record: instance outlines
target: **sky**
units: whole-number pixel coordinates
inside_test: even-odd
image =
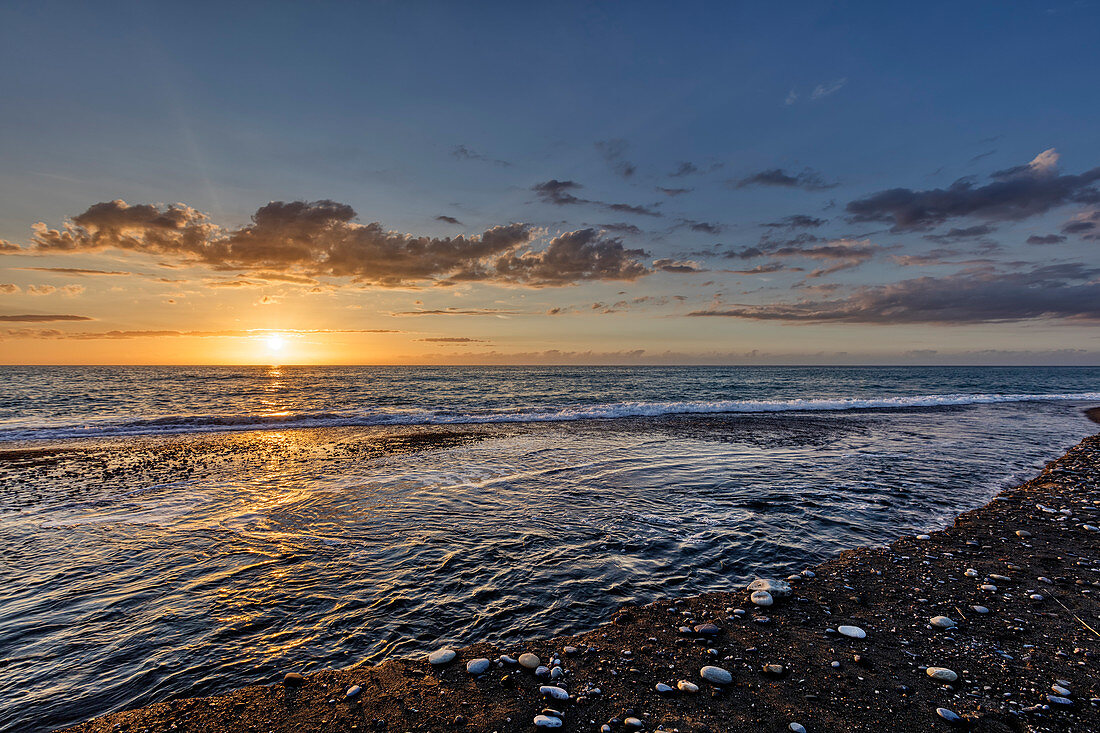
[[[691,3],[204,3],[8,1],[0,10],[0,363],[857,364],[1100,364],[1100,43],[1100,10],[1094,2],[1000,3]]]

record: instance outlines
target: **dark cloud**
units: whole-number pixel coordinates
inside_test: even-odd
[[[951,243],[988,235],[996,231],[995,227],[985,224],[981,224],[968,227],[960,228],[952,228],[945,233],[924,235],[924,238],[930,241],[945,243]]]
[[[762,226],[770,228],[814,228],[819,227],[827,223],[826,219],[817,218],[809,215],[796,214],[788,216],[774,222],[766,223]]]
[[[631,178],[636,173],[636,166],[629,162],[625,157],[628,147],[628,143],[621,139],[610,139],[612,140],[597,141],[594,146],[616,173],[624,178]]]
[[[693,163],[684,161],[677,164],[677,166],[675,170],[668,175],[671,177],[682,177],[698,173],[700,169]]]
[[[640,235],[643,233],[641,229],[635,225],[623,222],[611,223],[601,224],[600,227],[605,230],[625,234],[636,235]]]
[[[969,160],[969,163],[975,163],[985,158],[995,154],[997,151],[996,149],[985,152],[974,156]]]
[[[597,200],[582,198],[572,192],[580,190],[584,186],[572,180],[562,181],[554,179],[533,185],[532,189],[540,201],[558,206],[587,204],[599,207],[611,211],[655,217],[663,216],[660,212],[650,207],[618,203],[609,203]]]
[[[693,273],[708,272],[699,263],[689,260],[675,260],[667,258],[653,260],[652,269],[664,272],[679,273]]]
[[[837,183],[826,183],[820,173],[808,168],[796,174],[788,173],[782,169],[776,168],[761,171],[750,175],[738,180],[731,180],[727,183],[736,188],[742,188],[754,186],[772,186],[794,188],[801,188],[807,190],[822,190],[836,187]]]
[[[59,231],[36,226],[34,236],[36,251],[49,253],[91,251],[113,248],[171,257],[187,264],[201,264],[216,270],[243,271],[244,276],[306,284],[320,276],[347,278],[353,283],[392,287],[428,282],[439,284],[461,281],[480,281],[545,286],[597,279],[631,280],[648,271],[635,260],[641,251],[624,249],[619,241],[586,229],[560,235],[541,250],[530,249],[536,233],[522,222],[497,226],[473,237],[421,237],[389,231],[379,223],[357,224],[352,207],[328,200],[309,202],[272,202],[256,211],[250,224],[234,230],[223,230],[211,224],[205,216],[185,206],[128,205],[121,200],[92,206]]]
[[[888,189],[848,203],[846,209],[853,222],[891,222],[894,231],[925,230],[954,218],[975,217],[993,221],[1014,221],[1045,213],[1060,206],[1076,203],[1092,204],[1100,203],[1100,192],[1093,186],[1100,178],[1100,167],[1078,175],[1060,175],[1057,170],[1057,155],[1052,149],[1038,155],[1030,164],[994,173],[992,182],[979,186],[971,179],[961,179],[945,189],[917,190],[902,188]]]
[[[777,240],[764,238],[755,246],[727,250],[720,253],[724,258],[746,260],[760,257],[801,258],[830,262],[827,266],[813,271],[809,276],[815,278],[843,270],[855,268],[870,260],[880,251],[881,247],[865,239],[861,240],[843,238],[832,240],[826,240],[805,231],[789,238]]]
[[[656,190],[670,197],[674,197],[688,193],[695,189],[689,188],[675,188],[657,187]]]
[[[1066,237],[1061,235],[1053,234],[1048,235],[1032,235],[1027,238],[1026,243],[1032,245],[1047,245],[1060,243],[1066,241]]]
[[[1075,263],[1036,268],[1028,272],[1000,273],[988,268],[939,278],[924,277],[881,286],[860,287],[849,297],[835,300],[717,307],[688,314],[695,316],[714,316],[795,322],[878,324],[956,324],[1005,322],[1037,319],[1100,320],[1100,269]]]
[[[1100,209],[1080,213],[1064,225],[1061,230],[1063,234],[1072,234],[1087,240],[1095,240],[1100,239]]]
[[[634,258],[645,254],[643,250],[625,248],[619,238],[610,237],[592,227],[562,234],[552,240],[544,250],[537,252],[525,252],[503,257],[495,262],[496,273],[504,280],[536,286],[562,285],[585,280],[634,280],[650,272]]]
[[[716,223],[701,221],[696,221],[688,219],[683,219],[682,222],[689,227],[692,231],[716,235],[720,234],[724,229],[723,225]]]
[[[732,270],[724,270],[726,273],[748,275],[761,274],[768,274],[787,270],[796,271],[801,271],[801,268],[789,268],[781,262],[771,262],[762,264],[750,269]]]
[[[493,158],[480,153],[473,150],[464,145],[456,145],[451,152],[452,156],[461,160],[471,160],[483,162],[502,167],[508,167],[512,164],[507,161]]]
[[[444,222],[456,225],[462,225],[461,221],[454,217],[445,215],[439,215],[435,217],[435,220]]]
[[[90,321],[95,319],[90,317],[78,315],[58,314],[20,314],[16,315],[0,315],[0,322],[45,322],[68,321]]]

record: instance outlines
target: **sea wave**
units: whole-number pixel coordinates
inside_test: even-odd
[[[1019,402],[1100,400],[1100,392],[1044,394],[952,394],[814,399],[685,401],[634,401],[598,404],[527,406],[477,411],[387,408],[375,410],[340,412],[286,412],[262,414],[196,415],[170,415],[131,420],[106,420],[76,425],[24,426],[0,429],[0,442],[125,436],[325,427],[447,425],[576,421],[700,414],[734,414],[837,411],[879,409],[929,408]]]

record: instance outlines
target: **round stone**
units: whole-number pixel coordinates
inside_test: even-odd
[[[525,668],[533,670],[537,668],[541,665],[541,661],[538,656],[531,653],[525,653],[520,655],[518,660],[520,665]]]
[[[948,617],[940,615],[941,616],[936,616],[930,619],[930,623],[933,627],[943,629],[948,629],[956,627],[957,623]]]
[[[841,634],[847,637],[859,639],[863,639],[867,636],[866,632],[860,627],[848,625],[842,625],[837,628],[837,631]]]
[[[715,666],[705,666],[700,669],[700,677],[714,684],[721,685],[729,684],[733,678],[730,672],[722,668]]]
[[[749,584],[748,591],[762,591],[767,592],[774,597],[784,597],[790,595],[792,591],[790,584],[786,581],[765,579],[757,579]]]
[[[757,606],[765,607],[773,605],[773,597],[768,591],[756,591],[751,594],[750,600]]]
[[[938,681],[947,682],[954,682],[958,679],[958,675],[953,670],[942,667],[928,667],[926,673],[929,677]]]
[[[474,675],[479,675],[485,673],[489,668],[491,663],[489,659],[485,658],[480,658],[472,660],[467,663],[466,668],[468,673]]]
[[[304,676],[298,673],[292,672],[286,674],[283,679],[284,685],[288,687],[294,687],[303,685],[305,681]]]
[[[557,728],[562,726],[563,722],[560,718],[544,715],[536,715],[533,720],[535,727],[552,728]]]
[[[544,685],[539,688],[540,694],[545,697],[561,701],[567,701],[570,697],[568,692],[564,689],[557,686]]]
[[[657,683],[655,686],[655,690],[660,694],[667,694],[672,692],[674,688],[664,683]]]
[[[540,665],[534,670],[534,674],[538,677],[549,677],[551,673],[550,669],[544,665]]]
[[[452,661],[456,657],[456,652],[452,649],[446,648],[442,648],[432,652],[428,656],[428,661],[433,665],[443,665]]]
[[[705,623],[694,626],[694,632],[699,635],[708,636],[716,635],[720,633],[720,628],[716,625],[712,623]]]
[[[361,687],[357,685],[353,685],[346,691],[345,696],[346,699],[352,699],[358,696],[361,692]]]
[[[970,607],[977,613],[982,614],[989,614],[989,608],[979,605],[974,605]]]
[[[644,727],[644,723],[639,719],[635,717],[628,717],[624,719],[623,723],[626,728],[635,730],[639,730]]]
[[[806,728],[798,722],[793,722],[788,725],[788,729],[794,733],[806,733]]]
[[[1023,530],[1018,530],[1015,534],[1021,538],[1029,538],[1033,535],[1029,531]]]
[[[696,684],[686,680],[680,680],[677,685],[677,688],[682,692],[693,694],[698,692],[699,688]]]

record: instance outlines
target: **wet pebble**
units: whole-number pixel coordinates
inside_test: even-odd
[[[428,661],[433,665],[442,665],[450,662],[456,657],[456,653],[453,649],[443,648],[432,652],[428,656]]]
[[[953,711],[949,709],[940,707],[936,709],[936,714],[942,719],[950,723],[955,724],[962,722],[961,717]]]
[[[286,674],[283,679],[284,685],[288,687],[292,687],[301,686],[305,681],[304,676],[298,673],[292,672]]]
[[[774,597],[784,597],[790,595],[792,591],[790,584],[788,582],[780,580],[756,579],[748,585],[748,591],[761,591],[769,593]]]

